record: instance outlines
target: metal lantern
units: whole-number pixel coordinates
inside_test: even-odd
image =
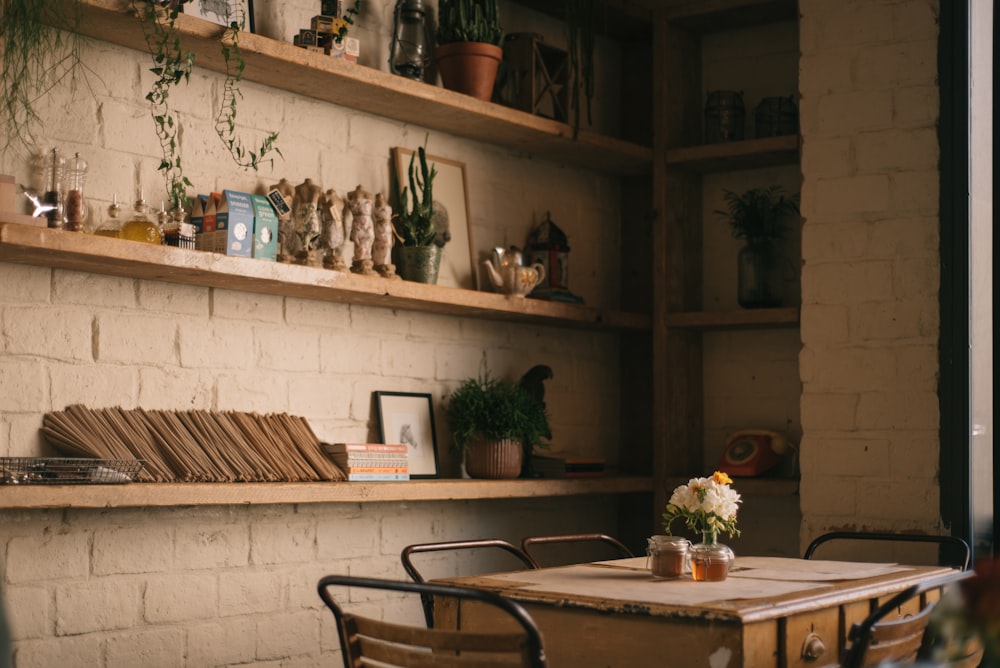
[[[568,258],[569,248],[567,235],[551,220],[550,213],[546,212],[546,219],[533,229],[529,235],[526,250],[530,263],[539,262],[545,267],[546,275],[544,280],[539,287],[557,290],[568,290]]]
[[[423,0],[397,0],[394,11],[394,24],[389,63],[391,72],[418,81],[423,80],[424,70],[431,60],[431,41],[425,20],[425,9]]]

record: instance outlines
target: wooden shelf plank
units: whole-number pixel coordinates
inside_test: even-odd
[[[419,502],[486,499],[535,498],[587,495],[646,493],[652,492],[652,478],[639,476],[629,477],[610,477],[581,480],[491,480],[445,479],[371,483],[349,482],[325,483],[138,483],[119,485],[0,485],[0,509],[169,507],[180,506],[342,503]]]
[[[0,261],[207,287],[214,287],[283,296],[486,319],[581,328],[600,328],[616,330],[650,330],[652,321],[649,315],[532,299],[376,277],[365,277],[343,272],[140,243],[6,222],[0,218]]]
[[[747,496],[793,496],[798,495],[800,481],[796,478],[752,477],[734,477],[733,487],[742,495]],[[687,484],[690,478],[672,477],[667,480],[666,488],[668,492],[680,485]]]
[[[782,136],[676,148],[667,151],[667,165],[702,173],[718,172],[797,164],[799,160],[799,139],[797,135]]]
[[[681,328],[703,330],[741,329],[774,327],[779,328],[789,328],[799,326],[799,310],[796,306],[760,309],[741,309],[725,311],[713,311],[668,313],[666,317],[667,328]]]
[[[249,33],[240,33],[239,44],[246,64],[243,79],[391,119],[503,147],[512,151],[611,174],[629,175],[650,173],[653,149],[581,129],[576,140],[569,125],[357,64],[299,48],[292,44]],[[141,51],[148,51],[140,25],[130,11],[128,0],[80,0],[80,22],[76,28],[81,34]],[[226,72],[219,41],[224,28],[193,16],[181,15],[176,23],[183,47],[195,53],[197,66],[218,72]]]
[[[668,20],[675,25],[697,33],[715,32],[747,27],[784,20],[795,20],[798,16],[797,0],[665,0],[635,0],[639,4],[653,8],[658,4],[663,7]]]

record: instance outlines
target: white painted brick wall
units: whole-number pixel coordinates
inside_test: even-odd
[[[515,379],[533,364],[548,363],[556,372],[547,389],[556,441],[617,462],[619,383],[616,335],[405,312],[0,263],[0,443],[2,457],[53,454],[38,436],[43,414],[76,403],[94,406],[287,412],[305,417],[324,440],[364,440],[375,437],[372,391],[430,392],[433,397],[442,475],[457,476],[460,464],[449,451],[443,399],[461,381],[478,373],[484,358],[495,375]],[[314,589],[318,577],[331,571],[405,578],[397,555],[405,544],[427,540],[495,535],[517,541],[525,533],[594,530],[617,533],[617,500],[601,497],[477,502],[13,512],[0,510],[0,589],[13,626],[17,668],[253,665],[309,668],[339,662],[337,634]],[[182,127],[180,146],[194,191],[264,188],[284,177],[297,184],[307,177],[343,193],[361,183],[372,191],[388,191],[390,148],[420,146],[428,131],[249,83],[242,85],[240,130],[248,144],[278,128],[283,156],[254,175],[232,164],[219,147],[206,101],[218,100],[221,78],[197,68],[185,90],[171,95]],[[616,306],[619,292],[618,180],[435,132],[427,139],[430,153],[466,162],[474,246],[482,254],[495,245],[520,244],[548,210],[571,239],[570,286],[594,305]],[[84,62],[93,70],[92,89],[58,90],[40,105],[45,127],[37,136],[39,147],[81,152],[90,164],[87,193],[95,225],[116,193],[126,211],[140,185],[152,207],[163,199],[158,147],[143,96],[151,79],[148,55],[91,40],[83,46]],[[364,64],[385,69],[392,1],[365,2],[358,28]],[[278,3],[257,0],[258,30],[292,34],[316,12],[313,0]],[[355,596],[374,614],[398,614],[420,621],[419,605],[403,606],[397,598]],[[507,30],[552,29],[553,22],[503,2],[513,13]],[[0,172],[32,182],[26,158],[0,156]],[[435,560],[445,572],[494,564],[483,555],[475,565],[452,555]],[[596,123],[614,125],[617,114],[596,108]],[[597,48],[613,61],[618,56],[601,41]],[[601,84],[614,100],[617,82]]]
[[[900,529],[939,532],[937,360],[938,314],[938,150],[936,132],[939,105],[936,83],[937,1],[878,2],[801,0],[801,106],[803,143],[802,350],[800,360],[803,389],[801,412],[803,432],[801,501],[803,517],[801,540],[803,546],[820,532],[836,528]]]

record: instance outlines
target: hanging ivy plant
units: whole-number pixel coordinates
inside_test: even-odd
[[[37,99],[68,78],[74,85],[80,62],[80,43],[78,29],[80,18],[78,1],[69,6],[42,0],[0,0],[0,76],[0,127],[3,135],[0,151],[15,149],[30,150],[34,148],[31,139],[34,129],[41,122],[34,104]],[[48,22],[42,20],[43,14]]]
[[[157,77],[146,97],[150,104],[151,113],[162,153],[159,169],[164,175],[169,198],[173,207],[182,208],[188,204],[187,189],[193,184],[184,176],[178,149],[178,136],[179,124],[169,104],[170,90],[178,85],[189,81],[195,58],[193,53],[182,48],[176,24],[182,2],[152,0],[131,0],[131,6],[141,21],[147,46],[152,56],[154,65],[150,70]],[[236,163],[242,167],[256,170],[271,152],[282,155],[275,145],[277,133],[268,134],[257,151],[248,151],[236,133],[237,100],[242,97],[238,86],[246,65],[239,47],[239,35],[245,24],[245,17],[240,13],[226,28],[220,40],[226,68],[222,103],[215,119],[215,131]]]

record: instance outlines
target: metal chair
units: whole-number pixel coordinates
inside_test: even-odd
[[[971,550],[967,542],[957,536],[913,534],[884,532],[846,531],[834,531],[822,535],[813,540],[807,548],[803,558],[812,559],[817,548],[821,545],[830,541],[841,540],[886,541],[936,543],[940,546],[942,554],[939,558],[939,564],[967,570],[969,569],[971,557]]]
[[[572,543],[600,543],[611,547],[621,558],[630,558],[635,556],[629,548],[617,539],[609,535],[600,533],[584,533],[582,534],[570,534],[524,537],[521,542],[521,550],[537,563],[539,563],[537,546],[546,545]]]
[[[898,593],[876,609],[862,622],[853,624],[848,634],[848,643],[841,666],[845,668],[866,668],[883,664],[902,665],[915,662],[927,640],[925,636],[934,602],[927,597],[928,592],[946,587],[972,575],[969,571],[957,571],[952,574],[914,585]],[[919,610],[915,613],[907,613],[903,608],[914,602],[918,604]]]
[[[404,569],[415,583],[424,583],[426,579],[415,566],[413,562],[413,555],[433,552],[481,549],[500,549],[512,555],[527,569],[535,569],[539,568],[538,564],[528,555],[512,543],[501,539],[475,539],[415,544],[404,547],[401,553],[401,561]],[[433,597],[429,595],[422,595],[421,599],[424,607],[426,621],[428,628],[433,628]]]
[[[547,665],[540,632],[531,617],[518,603],[491,592],[461,587],[338,575],[328,575],[318,582],[318,593],[336,619],[345,668],[375,665],[389,667],[505,667],[543,668]],[[330,591],[331,586],[360,587],[474,601],[494,607],[521,627],[515,631],[482,632],[419,627],[365,617],[345,611],[334,599]]]

